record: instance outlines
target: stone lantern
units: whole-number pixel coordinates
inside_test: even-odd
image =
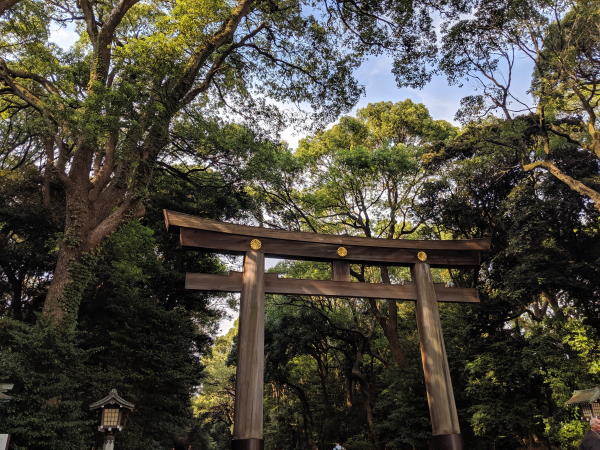
[[[115,432],[123,430],[128,413],[134,409],[134,404],[123,399],[118,393],[116,389],[112,389],[108,395],[102,399],[90,405],[90,410],[101,409],[100,424],[98,430],[104,433],[104,443],[103,450],[113,450],[114,446]]]
[[[568,405],[579,405],[582,410],[583,420],[589,421],[593,417],[600,418],[600,387],[594,387],[594,388],[583,390],[575,390],[572,395],[572,397],[565,403]]]

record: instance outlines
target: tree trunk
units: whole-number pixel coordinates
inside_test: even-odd
[[[7,10],[11,8],[19,2],[21,0],[0,0],[0,14],[2,14]]]
[[[384,320],[379,320],[389,345],[393,361],[400,367],[404,366],[406,361],[404,352],[401,347],[400,342],[400,338],[398,332],[398,311],[397,302],[394,300],[387,300],[387,314]],[[382,282],[386,284],[391,284],[388,268],[384,266],[380,268]]]
[[[367,374],[363,373],[360,367],[360,361],[362,358],[362,352],[358,350],[351,371],[352,376],[358,380],[359,389],[365,410],[369,436],[370,439],[374,448],[378,450],[385,450],[382,444],[378,439],[375,430],[375,422],[373,410],[373,397],[371,385],[367,378]]]
[[[67,322],[71,322],[75,319],[73,315],[79,305],[80,298],[67,298],[67,287],[75,288],[75,273],[82,258],[83,250],[82,246],[76,247],[72,247],[68,244],[62,243],[59,248],[57,262],[54,271],[52,281],[49,287],[44,304],[43,312],[43,316],[47,318],[53,323],[57,325]],[[78,290],[86,286],[77,286]],[[69,289],[70,292],[75,289]]]
[[[100,204],[89,200],[89,190],[80,188],[77,184],[66,191],[66,209],[65,232],[58,251],[57,261],[50,286],[47,293],[42,313],[53,325],[74,328],[83,293],[91,278],[94,252],[99,246],[103,239],[116,230],[126,217],[132,206],[128,203],[124,203],[122,195],[116,195],[104,204]]]
[[[401,347],[399,338],[397,317],[398,311],[396,300],[384,300],[387,304],[387,311],[382,311],[378,305],[377,300],[373,299],[367,299],[370,308],[381,327],[383,331],[389,346],[393,362],[400,367],[404,366],[406,362],[404,352]],[[380,266],[380,271],[382,283],[391,284],[388,268],[384,266]],[[351,272],[360,282],[365,282],[364,276],[355,272]]]

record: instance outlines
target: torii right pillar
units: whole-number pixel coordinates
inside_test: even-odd
[[[433,435],[430,445],[430,450],[463,450],[463,445],[458,418],[441,325],[437,298],[429,264],[425,262],[417,262],[412,268],[412,276],[417,292],[416,311],[418,331],[420,338],[420,349]]]

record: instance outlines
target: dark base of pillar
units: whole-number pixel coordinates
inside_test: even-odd
[[[463,450],[463,442],[461,434],[448,434],[444,435],[434,435],[430,441],[429,448],[431,450]]]
[[[264,450],[264,439],[258,439],[252,438],[250,439],[235,439],[231,441],[231,450]]]

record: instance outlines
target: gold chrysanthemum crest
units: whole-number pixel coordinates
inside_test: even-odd
[[[348,252],[346,248],[344,247],[338,247],[337,252],[338,256],[343,257],[347,256]]]

